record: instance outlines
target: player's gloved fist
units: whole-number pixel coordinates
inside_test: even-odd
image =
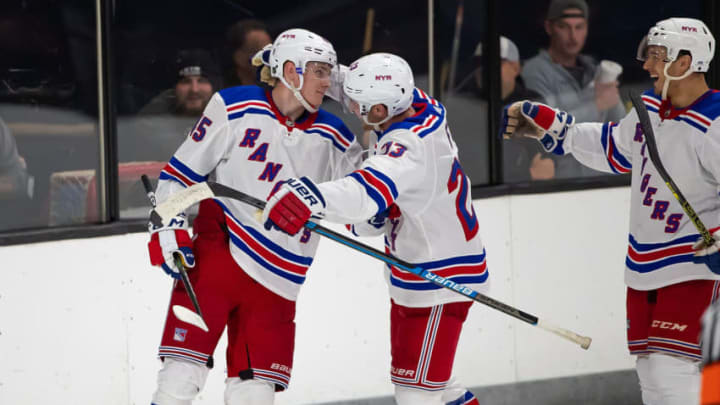
[[[505,139],[521,136],[530,137],[538,140],[546,151],[561,155],[564,155],[563,144],[567,131],[574,123],[574,117],[564,111],[554,109],[544,104],[530,101],[518,101],[504,108],[500,131]]]
[[[395,204],[393,204],[383,212],[377,214],[368,220],[364,222],[347,226],[347,228],[357,236],[376,236],[385,232],[385,227],[389,220],[398,218],[401,214],[399,207]]]
[[[273,227],[291,235],[297,234],[311,217],[321,218],[324,216],[325,202],[320,192],[312,181],[305,176],[299,179],[291,178],[282,183],[275,193],[271,194],[263,211],[262,220],[266,229],[270,230]]]
[[[167,226],[157,227],[149,223],[149,230],[151,234],[151,239],[148,246],[151,263],[152,265],[159,266],[168,274],[174,278],[179,279],[181,276],[178,268],[175,262],[174,256],[176,253],[183,266],[190,268],[194,267],[195,263],[195,259],[192,249],[192,241],[188,231],[188,222],[185,214],[180,214],[170,220]]]
[[[386,210],[381,213],[377,214],[367,221],[369,225],[379,229],[384,226],[388,219],[393,219],[397,218],[401,215],[401,211],[397,205],[393,203]]]
[[[720,274],[720,229],[712,235],[715,241],[714,243],[709,245],[701,238],[692,246],[695,253],[693,258],[693,262],[698,263],[703,263],[707,265],[711,271],[717,274]]]

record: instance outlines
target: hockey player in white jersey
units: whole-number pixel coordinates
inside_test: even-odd
[[[163,362],[153,400],[156,405],[189,405],[204,385],[217,343],[227,325],[228,331],[227,372],[225,404],[273,404],[275,392],[287,388],[291,375],[295,329],[295,301],[315,253],[319,237],[308,232],[295,236],[265,230],[254,217],[254,208],[230,199],[217,198],[202,202],[193,226],[195,236],[191,241],[185,216],[181,214],[167,227],[151,230],[152,237],[149,246],[151,261],[177,279],[178,270],[173,262],[173,253],[182,254],[210,333],[176,319],[172,312],[168,312],[159,355]],[[331,44],[317,34],[301,29],[291,29],[279,35],[269,50],[269,74],[263,77],[276,83],[270,92],[256,86],[233,87],[215,93],[195,127],[161,173],[157,193],[159,203],[177,191],[208,178],[258,197],[267,197],[280,179],[305,175],[324,180],[339,178],[357,168],[361,162],[361,148],[354,136],[338,118],[317,108],[330,85],[331,71],[336,68],[336,54]],[[181,283],[176,283],[170,305],[192,306]]]
[[[698,232],[649,159],[644,133],[634,108],[620,122],[574,124],[572,116],[542,104],[527,101],[514,104],[505,110],[502,130],[507,136],[523,135],[537,138],[546,150],[559,154],[572,154],[580,162],[594,169],[612,173],[632,172],[629,243],[625,269],[625,281],[627,285],[627,331],[629,351],[637,356],[637,371],[641,385],[643,401],[646,405],[690,405],[699,403],[700,317],[709,304],[717,299],[720,292],[720,231],[720,110],[720,92],[708,88],[704,75],[714,54],[715,40],[705,24],[698,20],[686,18],[671,18],[659,22],[651,28],[639,46],[638,57],[654,82],[654,87],[642,95],[655,132],[661,161],[704,224],[708,226],[716,241],[714,245],[705,246]]]
[[[479,226],[472,204],[469,179],[464,174],[458,158],[457,148],[449,130],[444,106],[415,87],[411,69],[403,59],[395,55],[379,53],[366,56],[350,65],[343,84],[344,94],[350,98],[353,111],[367,124],[374,126],[378,139],[372,154],[358,170],[339,180],[326,182],[310,176],[288,180],[270,199],[262,215],[267,227],[273,225],[290,234],[297,234],[312,214],[336,223],[357,224],[350,228],[355,234],[384,233],[387,251],[395,256],[480,291],[486,291],[488,275],[484,248],[478,233]],[[385,269],[391,297],[391,379],[395,387],[395,397],[398,404],[478,404],[473,394],[450,380],[457,344],[471,301],[395,267]]]

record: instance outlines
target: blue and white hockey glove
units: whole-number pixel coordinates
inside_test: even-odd
[[[720,274],[720,229],[712,235],[716,243],[708,246],[701,237],[693,246],[694,253],[693,262],[706,264],[713,273]]]
[[[500,129],[500,133],[506,139],[523,136],[537,139],[545,150],[559,155],[564,155],[563,144],[567,131],[574,123],[574,117],[564,111],[552,108],[544,104],[525,100],[512,103],[504,108]]]
[[[169,275],[177,279],[182,278],[174,259],[176,253],[181,260],[183,266],[189,268],[195,267],[195,259],[192,249],[192,241],[188,231],[188,221],[185,214],[179,214],[170,221],[168,225],[160,227],[154,227],[151,222],[148,229],[151,234],[151,239],[148,245],[149,254],[152,265],[159,266]]]
[[[352,233],[357,236],[376,236],[385,232],[385,226],[387,225],[388,221],[400,217],[401,213],[400,209],[396,204],[392,204],[390,207],[381,213],[377,214],[365,222],[351,225],[346,225],[346,228]]]
[[[299,179],[291,178],[283,182],[277,191],[270,195],[262,215],[262,222],[267,230],[275,228],[287,233],[292,236],[299,232],[311,217],[320,218],[324,217],[325,203],[324,198],[314,183],[305,176]]]

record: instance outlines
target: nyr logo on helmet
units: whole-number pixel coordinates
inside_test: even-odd
[[[687,32],[698,32],[698,31],[696,27],[688,26],[682,26],[682,31]]]
[[[296,37],[295,34],[284,34],[280,37],[282,38],[287,39],[294,39]]]
[[[392,80],[392,76],[390,75],[375,75],[375,80],[378,81],[383,81]]]

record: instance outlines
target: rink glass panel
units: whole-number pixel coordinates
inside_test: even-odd
[[[500,80],[499,47],[482,46],[484,52],[476,56],[477,45],[504,34],[515,42],[524,61],[549,44],[542,25],[549,1],[529,2],[518,0],[434,1],[432,25],[428,27],[428,2],[331,0],[303,4],[287,1],[242,3],[235,1],[204,2],[197,0],[168,1],[50,0],[10,0],[0,6],[2,60],[0,64],[0,114],[26,166],[19,193],[1,196],[5,179],[0,171],[0,244],[97,235],[143,230],[149,206],[137,176],[146,172],[153,180],[198,117],[146,116],[140,112],[149,102],[173,87],[178,75],[171,66],[177,50],[199,48],[209,53],[220,71],[220,89],[230,66],[230,51],[225,39],[227,27],[242,19],[252,17],[264,21],[272,37],[289,27],[304,27],[332,40],[341,63],[348,64],[363,54],[369,10],[373,9],[371,52],[395,52],[409,61],[415,73],[417,85],[446,104],[450,129],[458,146],[461,164],[472,182],[474,197],[519,193],[585,189],[627,184],[622,177],[580,172],[575,176],[538,181],[511,175],[507,151],[495,131],[503,105],[498,91],[490,91]],[[590,2],[589,32],[583,53],[620,63],[624,69],[620,82],[620,95],[627,108],[628,91],[648,89],[650,81],[634,57],[637,43],[655,21],[675,15],[703,18],[717,34],[718,7],[711,1],[670,2],[623,2],[612,0],[608,2]],[[339,115],[358,136],[362,131],[357,119],[343,114],[335,102],[324,102],[323,107]],[[102,47],[106,64],[98,81],[97,28],[108,35]],[[101,121],[98,117],[98,82],[104,83],[106,101]],[[429,65],[428,32],[431,27],[434,33],[434,58]],[[717,87],[716,60],[708,76],[712,87]],[[96,5],[106,10],[96,22]],[[457,26],[459,9],[463,25]],[[428,80],[432,69],[433,85]]]
[[[0,51],[0,118],[6,125],[0,125],[5,141],[0,141],[0,210],[0,232],[92,223],[100,221],[98,182],[99,150],[95,0],[57,1],[3,1],[0,7]],[[18,175],[17,166],[9,162],[14,154],[8,150],[7,137],[11,137],[23,162],[22,174]]]

